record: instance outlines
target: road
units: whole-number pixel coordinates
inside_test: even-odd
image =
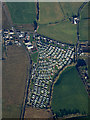
[[[84,2],[79,8],[78,11],[77,16],[78,14],[77,19],[78,17],[77,26],[77,37],[76,50],[76,61],[77,59],[77,53],[79,49],[80,45],[79,47],[79,39],[80,35],[79,32],[79,28],[80,16],[81,11],[83,8],[88,2]]]

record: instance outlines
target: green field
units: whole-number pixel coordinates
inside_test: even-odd
[[[40,25],[38,30],[38,34],[39,33],[43,35],[47,36],[53,39],[63,42],[75,44],[77,40],[77,31],[76,27],[78,27],[76,25],[72,24],[68,21],[64,21],[63,23],[62,20],[59,24],[47,25]]]
[[[66,16],[69,17],[77,15],[78,10],[82,3],[83,2],[62,2],[60,3],[62,8],[64,12],[65,18]]]
[[[40,2],[40,17],[39,24],[47,24],[47,23],[59,21],[63,19],[64,17],[64,16],[60,7],[59,3],[57,2],[47,2],[49,3],[46,2],[42,3],[44,2]]]
[[[36,13],[35,2],[7,2],[8,7],[10,12],[13,23],[20,24],[30,24],[28,23],[32,24],[35,19],[36,21]]]
[[[40,18],[38,22],[39,28],[37,32],[40,34],[41,34],[56,40],[67,43],[75,44],[77,40],[77,29],[76,25],[72,24],[69,20],[69,17],[72,17],[73,15],[77,15],[78,8],[81,6],[82,2],[74,2],[76,3],[70,2],[55,2],[49,3],[45,2],[47,3],[40,3],[40,14],[39,18]]]
[[[70,17],[74,15],[77,15],[78,9],[82,3],[83,2],[47,2],[49,3],[45,2],[43,3],[42,1],[40,4],[40,17],[39,24],[46,24],[52,22],[50,23],[60,21],[64,19],[65,18]]]
[[[31,58],[34,63],[37,63],[38,56],[38,52],[31,54]]]
[[[86,92],[85,87],[82,81],[81,80],[79,75],[75,67],[74,66],[72,67],[68,67],[60,76],[57,82],[55,83],[54,88],[52,100],[51,106],[54,113],[55,113],[59,116],[63,116],[62,115],[77,111],[81,112],[79,113],[85,113],[83,112],[87,113],[88,111],[88,96]],[[60,111],[60,110],[64,110],[62,114]]]
[[[88,28],[89,30],[88,26],[89,28],[90,26],[87,25],[89,25],[88,22],[88,4],[82,9],[80,19],[81,17],[80,22],[80,41],[84,41],[88,40]]]

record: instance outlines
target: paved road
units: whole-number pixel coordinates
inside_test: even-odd
[[[79,8],[78,11],[77,16],[78,14],[77,18],[79,19],[77,23],[77,37],[76,50],[76,61],[77,59],[77,53],[79,49],[80,45],[79,47],[79,39],[80,35],[79,32],[79,28],[80,16],[81,11],[83,8],[88,2],[84,2]]]

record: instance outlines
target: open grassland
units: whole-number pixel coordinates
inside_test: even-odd
[[[53,39],[63,42],[68,43],[75,44],[77,40],[77,35],[76,31],[77,31],[76,25],[71,24],[69,21],[69,17],[71,17],[77,15],[78,9],[81,6],[82,2],[59,2],[53,3],[55,2],[49,3],[45,2],[47,3],[40,3],[40,14],[39,18],[40,18],[38,22],[39,28],[37,32],[40,34],[42,34]]]
[[[89,25],[88,27],[88,20],[88,19],[83,20],[85,19],[81,20],[80,25],[80,41],[83,42],[88,40],[88,28],[89,26],[90,27]]]
[[[64,112],[67,111],[67,113],[70,113],[70,111],[74,111],[77,110],[81,113],[85,113],[83,112],[87,113],[88,111],[88,96],[86,92],[85,87],[75,67],[74,66],[72,67],[68,67],[60,76],[57,82],[55,83],[54,88],[52,100],[51,107],[52,105],[52,111],[53,109],[54,113],[57,113],[59,117],[61,115],[60,110],[64,110]]]
[[[78,10],[79,8],[82,4],[82,2],[62,2],[60,3],[63,10],[65,16],[68,17],[74,16],[77,15]]]
[[[39,24],[45,24],[55,22],[60,21],[65,18],[73,16],[73,15],[77,15],[78,9],[81,5],[83,3],[81,2],[51,2],[53,3],[49,2],[41,2],[40,5],[40,17]]]
[[[78,27],[76,25],[72,24],[68,21],[62,21],[58,24],[48,25],[40,25],[38,30],[38,34],[39,33],[43,35],[47,36],[51,38],[59,41],[62,42],[68,43],[75,44],[77,40],[77,31],[76,27]]]
[[[40,15],[39,24],[45,24],[54,22],[62,20],[64,17],[64,16],[60,7],[59,3],[57,2],[40,2]]]
[[[28,78],[28,72],[29,62],[26,54],[23,48],[22,47],[18,47],[14,45],[12,46],[8,46],[7,52],[7,56],[8,56],[4,61],[3,59],[2,67],[2,71],[3,69],[2,74],[2,117],[5,118],[18,118],[20,117],[21,107],[23,100],[25,87],[27,76]]]
[[[34,63],[37,63],[38,56],[38,52],[34,52],[36,53],[31,54],[31,58]]]
[[[88,18],[89,17],[88,14],[88,7],[90,4],[88,4],[82,9],[80,19],[81,17],[80,22],[80,40],[81,42],[84,41],[88,40],[88,29],[90,28],[90,24],[89,26],[88,21],[90,21]]]
[[[36,18],[36,13],[35,2],[7,2],[8,7],[10,12],[13,23],[20,24],[32,24],[33,22]]]

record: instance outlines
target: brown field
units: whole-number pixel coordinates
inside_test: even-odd
[[[33,26],[35,25],[31,24],[23,24],[19,25],[15,24],[13,26],[17,29],[21,30],[20,31],[24,30],[25,31],[33,32],[34,31],[34,27]]]
[[[6,16],[4,10],[2,8],[2,26],[3,30],[5,27],[6,29],[10,28],[10,26]]]
[[[26,54],[23,48],[21,47],[15,46],[17,45],[11,45],[13,46],[8,46],[7,49],[7,56],[5,60],[3,60],[2,65],[2,93],[3,93],[2,96],[2,114],[3,118],[19,118],[20,116],[21,109],[21,105],[23,100],[25,87],[26,83],[26,80],[28,76],[28,72],[29,62]]]
[[[31,119],[34,118],[52,118],[53,116],[51,111],[49,110],[44,109],[40,109],[29,107],[26,108],[24,119],[25,118],[31,118]],[[30,120],[30,119],[29,119],[29,120]]]

